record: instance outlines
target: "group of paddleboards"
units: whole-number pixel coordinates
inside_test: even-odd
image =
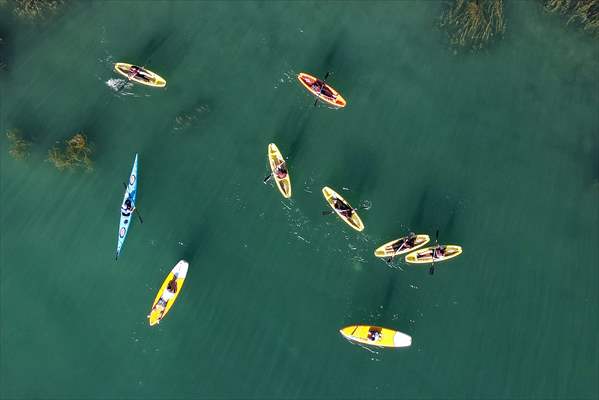
[[[374,255],[390,263],[395,257],[406,254],[404,260],[410,264],[431,264],[429,272],[433,275],[435,263],[448,260],[458,256],[462,253],[462,247],[455,245],[438,245],[438,231],[434,246],[423,247],[431,241],[429,235],[412,233],[384,244],[374,251]],[[187,274],[189,264],[184,260],[180,260],[164,280],[154,299],[148,318],[150,326],[158,324],[170,310],[180,292]],[[353,342],[380,347],[406,347],[411,345],[412,340],[410,336],[394,330],[372,325],[353,325],[342,328],[340,332],[342,336]],[[117,243],[116,259],[120,254],[132,220],[132,213],[136,213],[142,223],[144,223],[136,208],[138,173],[138,157],[136,153],[128,184],[124,184],[125,190],[122,204]],[[348,104],[340,93],[326,82],[328,74],[321,80],[307,73],[302,72],[296,77],[303,87],[316,97],[315,103],[320,101],[335,108],[343,108]],[[269,143],[267,153],[267,157],[271,172],[264,180],[264,184],[273,177],[276,186],[284,198],[290,198],[292,194],[291,177],[285,159],[275,143]],[[323,213],[323,215],[336,213],[338,217],[355,230],[361,232],[366,228],[357,212],[360,208],[355,208],[337,192],[326,185],[322,190],[323,196],[332,209]],[[130,81],[153,87],[166,87],[166,80],[157,74],[145,68],[126,63],[116,63],[115,70]]]
[[[428,234],[411,234],[391,241],[377,248],[374,252],[375,257],[384,259],[388,264],[397,256],[405,254],[405,262],[412,264],[431,264],[429,273],[434,274],[434,263],[445,261],[458,256],[462,253],[462,247],[455,245],[439,245],[437,242],[434,246],[422,247],[431,241]],[[340,333],[348,340],[362,344],[380,347],[407,347],[411,345],[411,337],[401,332],[377,326],[363,325],[352,325],[341,329]],[[333,211],[323,211],[323,215],[335,213],[347,224],[360,233],[366,227],[357,213],[358,208],[352,207],[350,203],[332,188],[325,186],[322,190],[322,194]],[[264,184],[273,176],[276,185],[283,197],[290,198],[292,194],[290,174],[285,160],[279,149],[274,143],[269,143],[267,154],[271,172],[264,180]]]

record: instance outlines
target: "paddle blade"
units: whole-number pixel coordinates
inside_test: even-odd
[[[322,214],[323,216],[332,214],[333,213],[335,212],[333,211],[322,211]]]
[[[264,178],[263,183],[266,184],[272,177],[272,173],[270,174]]]
[[[434,266],[431,266],[429,270],[429,274],[432,275],[434,274]]]
[[[439,234],[439,230],[436,230],[435,240],[437,241],[438,239]]]

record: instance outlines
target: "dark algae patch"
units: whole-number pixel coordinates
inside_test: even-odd
[[[79,132],[72,137],[65,141],[65,145],[63,149],[56,146],[49,150],[48,155],[48,161],[50,162],[59,170],[78,168],[82,168],[88,171],[93,170],[93,164],[91,159],[92,147],[84,133]]]

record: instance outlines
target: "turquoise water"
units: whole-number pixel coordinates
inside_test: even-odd
[[[1,73],[0,128],[18,128],[34,140],[31,157],[25,163],[11,159],[2,138],[0,181],[0,395],[4,398],[592,398],[598,397],[599,140],[599,48],[593,38],[543,10],[537,1],[506,4],[507,29],[504,39],[482,53],[453,55],[437,25],[442,3],[430,2],[272,2],[119,2],[72,3],[57,16],[37,25],[14,20],[7,5],[0,11],[2,54],[8,69]],[[438,228],[441,242],[463,245],[464,254],[438,267],[435,275],[397,260],[391,268],[371,254],[376,247],[411,230],[433,235]],[[58,172],[44,160],[48,149],[81,129],[94,144],[94,172]],[[395,351],[371,351],[344,341],[337,330],[355,323],[383,325],[412,335],[413,346]],[[149,328],[145,317],[162,280],[181,257],[191,262],[187,281],[172,311],[158,327]],[[137,151],[140,156],[138,206],[145,223],[134,222],[118,263],[114,259],[122,187]],[[328,208],[319,190],[326,184],[336,189],[354,205],[369,201],[371,209],[360,213],[367,228],[358,234],[334,216],[320,216]],[[294,77],[302,70],[321,76],[332,70],[330,82],[349,102],[345,110],[316,106]],[[167,78],[165,90],[128,86],[117,92],[113,64],[119,60],[143,64]],[[261,183],[267,171],[266,149],[274,141],[288,158],[295,196],[284,201],[273,186]]]

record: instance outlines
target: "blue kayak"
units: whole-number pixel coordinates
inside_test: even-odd
[[[138,156],[136,153],[132,169],[126,189],[123,199],[120,212],[120,221],[118,233],[118,238],[116,254],[116,258],[117,260],[121,251],[130,226],[135,208],[137,193],[137,187],[138,177],[137,173],[138,161]]]

